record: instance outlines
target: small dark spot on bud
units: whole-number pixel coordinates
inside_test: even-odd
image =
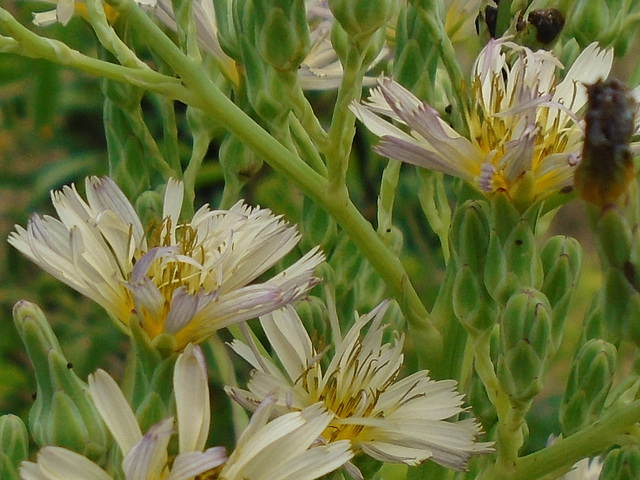
[[[391,233],[392,229],[391,231],[391,228],[387,228],[386,231],[386,233]]]
[[[35,401],[37,397],[37,392],[33,392],[31,396],[33,398],[31,399]]]
[[[66,365],[68,369],[72,369],[73,368],[73,364],[70,362],[68,363],[66,364],[68,365]]]
[[[521,246],[523,244],[523,240],[519,239],[518,238],[515,242],[516,246]]]
[[[573,190],[573,185],[568,185],[566,186],[560,190],[560,193],[563,194],[568,194],[572,192]]]
[[[563,14],[558,10],[554,8],[550,8],[548,9],[544,9],[534,10],[529,13],[528,20],[535,27],[537,32],[536,39],[541,43],[546,45],[554,41],[562,30],[565,24],[565,19]]]
[[[452,112],[452,105],[450,104],[445,107],[445,111],[447,114],[451,114]]]

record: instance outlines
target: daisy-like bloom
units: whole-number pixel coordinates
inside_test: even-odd
[[[215,447],[204,450],[210,427],[209,389],[204,358],[199,347],[189,345],[177,360],[173,378],[177,412],[178,454],[172,459],[167,450],[174,430],[172,417],[153,425],[143,436],[134,414],[116,383],[106,372],[99,370],[89,378],[89,391],[99,411],[123,455],[121,466],[125,480],[184,480],[198,478],[233,480],[312,480],[339,468],[353,457],[348,441],[316,446],[318,437],[331,420],[331,414],[319,404],[311,406],[303,411],[288,414],[268,423],[275,399],[268,397],[259,407],[239,439],[235,450],[228,459],[223,447]],[[47,446],[38,451],[37,462],[23,462],[20,473],[23,480],[113,480],[102,468],[79,454],[59,447]]]
[[[276,400],[274,396],[268,395],[257,408],[246,430],[242,433],[234,450],[221,472],[218,478],[225,480],[312,480],[338,469],[354,457],[347,440],[322,445],[317,441],[333,417],[321,404],[312,405],[298,412],[291,412],[267,423],[273,412]]]
[[[245,408],[254,409],[268,395],[277,394],[277,414],[303,409],[320,401],[335,416],[321,435],[327,443],[349,439],[355,452],[362,452],[380,461],[415,465],[429,459],[454,470],[464,470],[471,455],[492,452],[489,443],[477,443],[476,438],[481,432],[476,420],[445,421],[463,412],[461,395],[456,392],[456,381],[431,381],[426,371],[420,371],[402,379],[398,378],[403,359],[403,336],[391,344],[383,344],[382,318],[388,304],[383,303],[367,315],[359,317],[344,338],[334,329],[335,353],[325,371],[320,363],[321,356],[314,347],[300,319],[291,306],[261,317],[261,324],[285,372],[280,371],[274,360],[264,357],[256,349],[237,341],[232,342],[232,348],[255,368],[246,391],[230,387],[227,392]],[[371,324],[366,334],[360,332],[367,324]]]
[[[603,50],[593,43],[579,55],[562,82],[556,84],[555,71],[563,66],[551,53],[541,50],[534,52],[503,39],[490,41],[476,59],[471,80],[470,109],[464,113],[469,130],[468,138],[461,135],[440,118],[438,112],[391,79],[381,79],[367,103],[351,105],[353,112],[373,133],[383,139],[376,149],[384,156],[461,178],[488,196],[497,191],[505,191],[515,203],[526,206],[572,186],[575,167],[580,161],[584,127],[576,114],[586,103],[586,90],[584,86],[608,75],[613,59],[613,50]],[[385,116],[407,126],[411,132],[407,133],[380,116]]]
[[[130,202],[111,179],[91,177],[86,180],[87,202],[83,200],[73,185],[52,193],[52,201],[60,219],[36,215],[30,219],[26,229],[19,226],[9,237],[8,242],[49,273],[102,306],[125,332],[129,333],[129,321],[137,321],[152,341],[160,336],[171,341],[177,351],[190,343],[199,343],[221,328],[271,312],[303,296],[318,281],[313,272],[324,257],[316,248],[281,273],[259,284],[249,284],[286,255],[300,239],[295,230],[266,209],[251,208],[239,202],[229,210],[212,210],[206,205],[197,211],[189,223],[181,223],[179,217],[183,200],[183,184],[170,179],[164,196],[163,218],[148,242],[140,220]]]
[[[199,348],[189,345],[177,360],[173,379],[176,402],[176,415],[178,426],[179,453],[169,462],[168,446],[174,429],[174,417],[169,417],[154,425],[143,435],[133,412],[115,381],[102,369],[89,376],[89,392],[100,414],[122,453],[121,467],[125,479],[172,480],[186,480],[219,467],[228,459],[223,447],[216,447],[203,450],[209,433],[210,413],[208,381],[204,358]],[[82,479],[89,480],[111,480],[111,476],[100,467],[81,455],[61,447],[47,446],[38,451],[37,462],[23,462],[19,473],[24,480]]]

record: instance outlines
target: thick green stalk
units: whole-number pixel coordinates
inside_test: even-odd
[[[519,459],[508,476],[494,467],[485,472],[479,479],[483,480],[535,480],[554,472],[569,468],[579,460],[597,455],[614,445],[625,443],[625,439],[633,443],[633,438],[625,434],[634,430],[636,425],[640,420],[640,400],[636,400],[631,403],[613,408],[611,412],[604,415],[592,425],[564,439],[560,439],[548,447]]]
[[[118,0],[112,3],[130,23],[144,35],[148,42],[179,75],[184,85],[190,90],[198,93],[198,99],[190,103],[208,112],[229,130],[265,159],[273,168],[294,182],[296,186],[330,213],[347,233],[376,270],[380,273],[394,296],[399,302],[415,336],[429,353],[432,361],[437,362],[442,352],[442,338],[428,317],[428,313],[414,289],[399,259],[389,250],[350,200],[345,190],[331,191],[326,178],[316,172],[296,155],[287,149],[262,128],[224,95],[201,68],[184,55],[168,37],[132,1]]]

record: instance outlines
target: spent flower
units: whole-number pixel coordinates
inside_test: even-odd
[[[589,45],[578,57],[561,82],[556,82],[555,71],[563,65],[549,51],[533,51],[504,39],[490,41],[476,59],[471,80],[470,105],[464,113],[469,135],[463,136],[442,119],[437,111],[390,78],[382,78],[366,103],[352,105],[353,112],[375,135],[383,139],[376,149],[384,156],[461,178],[488,196],[499,190],[507,192],[514,202],[526,206],[571,187],[575,169],[580,161],[584,128],[577,115],[587,100],[585,84],[606,77],[612,65],[613,51],[600,49],[596,44]],[[385,116],[410,128],[409,134],[380,116]]]
[[[8,242],[49,273],[102,306],[125,332],[129,333],[129,321],[137,321],[152,341],[162,334],[168,335],[175,349],[203,341],[218,329],[268,313],[301,297],[317,282],[314,271],[324,256],[315,248],[284,271],[261,283],[249,284],[286,255],[300,239],[295,230],[267,209],[251,208],[239,202],[228,210],[211,210],[207,204],[196,212],[190,222],[181,223],[179,219],[184,194],[182,182],[171,179],[165,193],[162,220],[148,242],[140,220],[130,202],[111,179],[92,177],[86,180],[87,201],[83,200],[73,185],[52,193],[52,200],[60,220],[47,216],[33,215],[25,229],[17,225]]]
[[[349,440],[355,452],[362,452],[380,461],[415,465],[430,458],[443,466],[457,470],[464,470],[471,455],[491,452],[490,443],[476,443],[480,428],[473,418],[452,422],[445,420],[463,412],[462,395],[457,392],[454,380],[432,381],[426,371],[420,371],[398,381],[403,361],[403,336],[391,344],[383,344],[383,329],[382,318],[388,306],[386,302],[358,319],[343,339],[336,326],[334,330],[335,353],[326,370],[320,364],[322,355],[317,352],[294,309],[287,307],[260,318],[261,324],[286,373],[281,372],[274,361],[258,353],[256,349],[237,341],[232,342],[232,348],[255,368],[247,389],[228,388],[229,395],[249,409],[255,409],[265,397],[274,393],[277,397],[276,414],[299,411],[320,401],[333,415],[333,419],[321,434],[325,442]],[[363,337],[361,331],[367,324],[371,324]]]

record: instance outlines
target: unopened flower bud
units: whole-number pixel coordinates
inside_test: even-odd
[[[546,242],[541,252],[540,257],[544,272],[544,279],[541,291],[548,299],[552,308],[552,323],[553,351],[557,350],[561,342],[563,329],[569,306],[581,270],[582,252],[579,242],[572,238],[564,236],[554,236]]]
[[[25,426],[21,419],[14,415],[8,414],[0,417],[0,478],[3,480],[19,480],[20,478],[18,471],[21,462],[27,459],[29,442],[28,434]]]
[[[304,250],[310,249],[317,245],[321,245],[324,251],[331,251],[337,240],[337,225],[333,217],[329,214],[315,202],[305,199],[303,205],[302,225],[301,229],[304,233],[300,246]]]
[[[637,445],[628,445],[611,450],[605,458],[601,473],[598,480],[635,480],[640,478],[640,447]]]
[[[314,296],[308,296],[297,305],[296,310],[305,327],[306,331],[311,332],[319,343],[331,341],[331,333],[329,330],[328,315],[325,302],[319,298]]]
[[[551,311],[547,298],[540,292],[533,289],[527,289],[512,296],[506,304],[501,321],[501,341],[503,355],[499,358],[497,374],[501,384],[516,408],[524,409],[532,399],[542,389],[542,377],[545,371],[551,340]]]
[[[516,225],[511,232],[505,243],[505,251],[507,266],[508,270],[514,273],[522,287],[531,287],[538,289],[542,287],[543,275],[542,263],[536,245],[536,240],[531,227],[527,220],[521,219]]]
[[[265,61],[276,70],[293,72],[297,70],[308,53],[310,46],[309,29],[306,17],[306,12],[304,0],[290,0],[286,1],[272,0],[254,2],[255,24],[258,29],[256,37],[258,50]]]
[[[390,0],[329,0],[329,5],[336,19],[349,36],[354,36],[369,35],[373,33],[384,26],[393,12],[394,1]]]
[[[631,244],[632,235],[631,230],[622,210],[615,206],[608,209],[601,214],[598,220],[596,229],[601,250],[611,267],[623,271],[630,258],[632,243]]]
[[[37,394],[29,416],[30,431],[38,446],[55,445],[71,449],[93,459],[98,459],[105,453],[107,444],[106,433],[102,420],[87,392],[87,386],[73,371],[71,365],[65,357],[53,332],[42,311],[35,305],[22,300],[14,306],[14,322],[34,368],[37,382]]]
[[[616,349],[612,344],[600,339],[591,339],[582,346],[573,362],[567,386],[560,408],[560,418],[563,435],[566,437],[593,423],[601,413],[606,399],[612,386],[616,365]]]
[[[494,300],[488,294],[485,288],[469,265],[462,265],[456,275],[455,281],[452,294],[453,308],[455,315],[465,327],[468,331],[477,332],[484,331],[493,327],[497,321],[498,317],[498,310]]]
[[[507,269],[504,247],[495,230],[491,230],[484,273],[484,282],[488,291],[497,302],[504,305],[512,294],[519,288],[513,275]]]
[[[480,201],[467,201],[461,206],[457,208],[453,218],[451,229],[452,235],[451,246],[456,255],[460,265],[467,265],[476,273],[482,272],[486,261],[486,254],[490,235],[489,222],[485,203]]]
[[[224,138],[221,144],[219,152],[219,158],[225,181],[225,194],[232,198],[225,198],[228,203],[232,204],[236,202],[242,187],[253,177],[259,172],[262,167],[263,163],[262,159],[256,155],[254,151],[246,145],[235,135],[228,133]]]

